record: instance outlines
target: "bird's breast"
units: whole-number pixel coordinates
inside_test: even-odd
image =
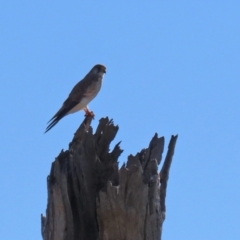
[[[95,82],[92,83],[89,87],[86,92],[85,97],[87,97],[89,100],[90,101],[97,95],[101,88],[102,83],[102,79],[100,80],[99,80]]]

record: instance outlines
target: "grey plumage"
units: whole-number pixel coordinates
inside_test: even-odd
[[[70,93],[68,97],[64,102],[62,106],[56,114],[49,120],[49,124],[46,129],[45,133],[47,132],[54,126],[65,116],[69,114],[83,109],[86,113],[86,114],[90,114],[87,105],[97,94],[100,90],[102,83],[103,77],[106,72],[106,68],[104,65],[98,64],[96,65],[95,65],[83,79],[76,84]]]

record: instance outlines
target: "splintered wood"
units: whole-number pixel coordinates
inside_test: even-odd
[[[175,146],[177,140],[177,136],[172,136],[168,147],[168,151],[159,174],[159,165],[160,165],[164,148],[164,138],[155,134],[150,143],[148,148],[142,150],[134,156],[130,155],[126,163],[119,170],[118,163],[118,158],[123,151],[120,147],[120,143],[116,144],[112,151],[109,150],[110,144],[117,134],[118,126],[113,125],[113,121],[106,118],[101,118],[95,134],[90,126],[91,119],[85,119],[76,132],[68,150],[62,151],[52,164],[51,170],[47,179],[48,197],[46,216],[41,215],[42,229],[42,236],[44,240],[157,240],[161,239],[162,226],[164,221],[166,208],[165,203],[167,184],[171,164]]]

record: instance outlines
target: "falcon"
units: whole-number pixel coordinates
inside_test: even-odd
[[[106,72],[106,68],[104,65],[98,64],[93,67],[85,77],[74,86],[68,97],[64,102],[62,106],[56,114],[49,120],[49,124],[46,129],[45,134],[47,132],[54,126],[64,117],[69,114],[74,113],[80,110],[84,110],[87,117],[88,116],[94,117],[94,113],[89,111],[88,104],[98,93],[100,91],[104,75]]]

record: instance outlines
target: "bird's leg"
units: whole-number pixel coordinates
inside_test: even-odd
[[[92,111],[89,111],[88,107],[86,107],[83,109],[85,112],[85,116],[90,116],[90,117],[94,118],[95,115],[94,114]]]

